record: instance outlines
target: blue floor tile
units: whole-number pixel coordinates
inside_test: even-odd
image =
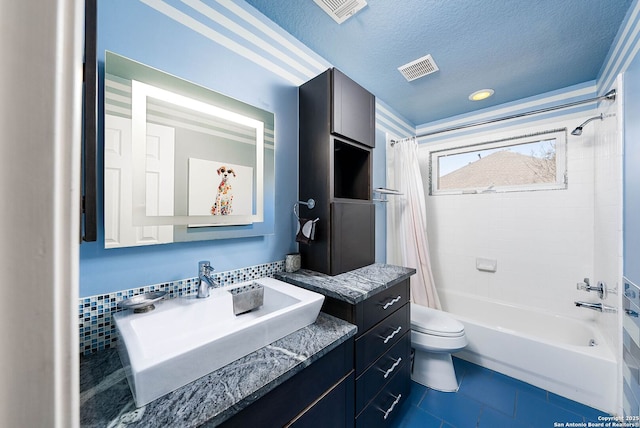
[[[410,405],[402,408],[404,412],[395,422],[393,426],[396,428],[440,428],[442,425],[442,420],[415,406]]]
[[[553,427],[555,423],[580,422],[584,422],[584,417],[575,413],[558,406],[534,395],[519,391],[518,393],[516,407],[516,420],[537,427]]]
[[[516,388],[511,384],[493,376],[488,376],[474,376],[473,377],[465,376],[462,381],[458,392],[495,409],[503,413],[507,416],[513,418],[514,416],[516,400]]]
[[[432,415],[445,421],[455,427],[462,428],[475,427],[477,423],[482,407],[480,403],[460,393],[445,393],[432,390],[428,390],[419,407]]]
[[[513,387],[518,391],[526,392],[531,395],[536,396],[541,399],[547,399],[547,391],[532,385],[497,372],[496,371],[494,378],[498,379],[502,382]]]
[[[580,415],[585,417],[586,421],[598,422],[598,416],[610,416],[606,413],[593,408],[558,395],[553,393],[549,393],[549,402],[572,412]]]
[[[399,410],[399,416],[393,426],[395,428],[520,428],[552,428],[555,422],[579,422],[598,421],[598,416],[607,414],[515,379],[454,357],[454,364],[460,387],[458,393],[442,393],[412,382],[410,394],[408,398]]]
[[[478,428],[532,428],[532,426],[527,423],[520,421],[518,421],[512,417],[509,417],[502,413],[490,408],[484,408],[480,416]]]
[[[414,406],[418,406],[427,392],[428,388],[416,382],[411,382],[411,387],[409,397],[406,402]]]

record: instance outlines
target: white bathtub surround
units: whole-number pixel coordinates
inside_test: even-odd
[[[443,308],[463,323],[470,344],[456,356],[592,407],[611,413],[617,413],[617,362],[613,351],[593,320],[579,320],[543,311],[455,291],[439,290]],[[598,345],[590,347],[592,339]]]
[[[427,232],[427,218],[425,204],[425,196],[420,168],[418,161],[418,147],[416,138],[403,139],[391,146],[387,135],[387,147],[389,147],[387,159],[387,185],[391,188],[401,191],[402,195],[389,197],[387,207],[387,262],[394,265],[415,267],[416,273],[410,280],[411,298],[413,302],[423,306],[439,309],[440,305],[433,276]]]
[[[592,318],[594,313],[573,310],[573,301],[582,299],[574,284],[588,276],[597,281],[593,274],[594,252],[594,169],[593,146],[580,141],[591,137],[594,128],[589,126],[581,137],[568,136],[567,159],[568,188],[563,190],[549,190],[496,193],[439,195],[426,197],[429,236],[435,282],[438,289],[450,289],[552,311],[564,315],[571,312],[575,317]],[[564,120],[543,121],[527,128],[517,127],[501,129],[495,132],[448,140],[434,145],[424,144],[420,146],[421,168],[428,182],[428,151],[541,132],[550,129],[571,128],[593,114],[591,112],[569,115]],[[494,273],[477,269],[477,259],[493,260],[498,267]]]
[[[490,133],[481,130],[469,136],[441,140],[433,144],[420,144],[422,174],[428,173],[429,151],[478,143],[559,128],[567,128],[567,190],[427,196],[427,215],[434,276],[440,295],[446,292],[469,297],[482,306],[484,301],[499,301],[526,311],[545,313],[568,326],[579,320],[595,332],[599,346],[592,349],[579,344],[578,352],[571,344],[569,352],[546,346],[535,353],[539,357],[524,365],[510,360],[527,357],[515,349],[521,340],[517,334],[504,345],[502,368],[521,373],[511,375],[525,380],[538,377],[554,379],[544,374],[546,360],[556,358],[567,375],[580,368],[577,378],[594,384],[573,387],[571,377],[562,387],[579,401],[600,408],[616,414],[621,413],[621,314],[603,313],[575,306],[574,301],[585,301],[620,308],[620,294],[611,294],[603,301],[597,295],[576,289],[576,283],[589,276],[593,284],[603,280],[611,289],[620,287],[622,259],[621,241],[622,221],[621,179],[622,152],[619,111],[623,100],[619,97],[615,102],[601,103],[591,109],[527,123],[526,127],[506,124]],[[477,350],[475,361],[490,368],[499,365],[492,353],[500,352],[494,347],[489,347],[486,355]],[[570,131],[586,119],[604,113],[604,120],[589,123],[581,136],[570,135]],[[496,260],[498,267],[495,272],[478,270],[477,259]],[[474,351],[475,331],[467,327],[470,344],[467,355]],[[609,391],[606,399],[600,403],[589,402],[603,391]],[[500,333],[518,328],[505,327],[499,318],[494,321]],[[554,335],[562,328],[546,326],[547,333]],[[623,92],[617,82],[618,95]]]

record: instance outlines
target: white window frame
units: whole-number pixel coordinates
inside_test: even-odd
[[[500,139],[430,151],[429,156],[429,183],[430,195],[472,194],[552,190],[563,190],[568,188],[567,161],[567,128],[562,128],[533,133],[524,135],[512,136]],[[526,144],[555,138],[556,160],[556,181],[552,183],[533,183],[520,185],[502,186],[490,186],[490,188],[466,188],[439,190],[438,185],[439,171],[439,158],[446,156],[490,149]]]

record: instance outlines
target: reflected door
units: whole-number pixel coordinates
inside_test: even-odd
[[[105,114],[105,184],[105,248],[115,248],[139,245],[149,245],[173,242],[173,226],[134,226],[132,216],[132,148],[131,119]],[[174,159],[175,141],[174,128],[152,124],[147,124],[146,156],[146,207],[148,215],[173,215],[174,205]]]

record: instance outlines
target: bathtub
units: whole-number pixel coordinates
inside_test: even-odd
[[[469,345],[455,356],[528,383],[570,399],[612,414],[616,412],[617,390],[617,366],[615,356],[600,333],[588,322],[546,313],[453,291],[438,290],[443,309],[464,323]],[[593,340],[597,345],[591,346]]]

